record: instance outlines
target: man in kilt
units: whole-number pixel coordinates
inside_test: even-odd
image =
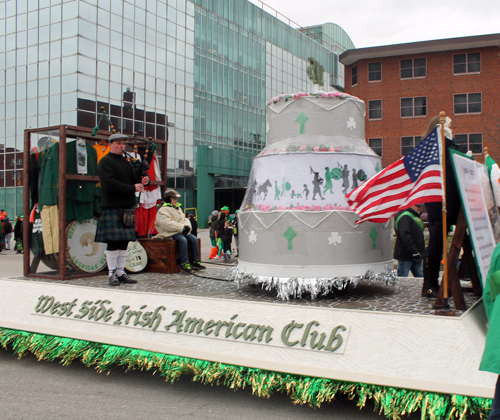
[[[150,183],[149,177],[140,175],[134,174],[131,161],[124,156],[125,142],[128,138],[125,134],[114,134],[109,137],[110,147],[109,153],[100,160],[98,167],[98,173],[101,185],[101,204],[102,210],[97,229],[95,241],[107,243],[106,255],[109,274],[109,284],[116,287],[122,283],[138,283],[126,274],[124,269],[127,257],[128,242],[136,240],[135,222],[130,226],[125,226],[123,218],[125,209],[130,209],[136,206],[135,193],[144,191],[144,186]]]

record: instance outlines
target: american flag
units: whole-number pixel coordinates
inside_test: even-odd
[[[428,202],[442,202],[443,197],[442,174],[440,162],[438,140],[441,138],[437,128],[411,151],[397,161],[369,179],[346,196],[348,203],[361,218],[355,223],[359,224],[368,221],[378,223],[384,223],[391,219],[399,210],[405,209],[413,205]]]

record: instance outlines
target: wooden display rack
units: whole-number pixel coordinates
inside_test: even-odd
[[[23,154],[24,162],[23,197],[23,213],[27,221],[31,210],[30,205],[29,177],[30,167],[31,135],[54,132],[58,132],[59,148],[59,176],[58,180],[59,190],[58,200],[59,220],[59,248],[58,269],[57,273],[37,273],[31,271],[36,271],[39,261],[33,261],[33,268],[30,268],[30,250],[26,248],[23,258],[23,273],[25,277],[30,277],[61,280],[97,276],[101,273],[92,273],[73,275],[68,275],[66,267],[67,247],[66,227],[67,223],[66,216],[66,184],[68,180],[76,180],[100,182],[97,176],[70,174],[66,173],[66,145],[67,139],[83,138],[87,141],[97,142],[101,140],[106,140],[114,133],[103,130],[99,130],[95,136],[91,136],[93,129],[77,126],[60,125],[56,126],[24,130],[24,150]],[[162,181],[151,181],[151,185],[159,185],[163,191],[166,186],[168,130],[167,133],[167,140],[148,139],[158,145],[161,155],[161,164],[160,171],[162,175]],[[31,229],[25,228],[23,232],[23,244],[29,244]],[[140,142],[144,142],[145,138],[136,138]]]

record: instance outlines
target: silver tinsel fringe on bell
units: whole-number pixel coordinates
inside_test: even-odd
[[[381,273],[376,274],[369,269],[364,275],[358,276],[323,278],[315,278],[263,276],[242,272],[236,264],[228,272],[228,280],[236,282],[239,286],[243,282],[260,286],[267,291],[276,290],[278,298],[282,300],[289,300],[292,298],[300,298],[304,295],[309,295],[313,299],[320,295],[324,296],[335,290],[344,290],[349,286],[356,287],[360,281],[371,282],[382,282],[390,286],[396,285],[397,281],[396,270],[388,269]]]

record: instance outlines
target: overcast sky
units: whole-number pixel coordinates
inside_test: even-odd
[[[355,0],[264,0],[265,3],[301,26],[309,26],[329,22],[335,23],[345,30],[357,48],[466,36],[500,33],[500,0]],[[251,2],[261,6],[260,0],[250,0]],[[272,13],[267,7],[263,9]]]

